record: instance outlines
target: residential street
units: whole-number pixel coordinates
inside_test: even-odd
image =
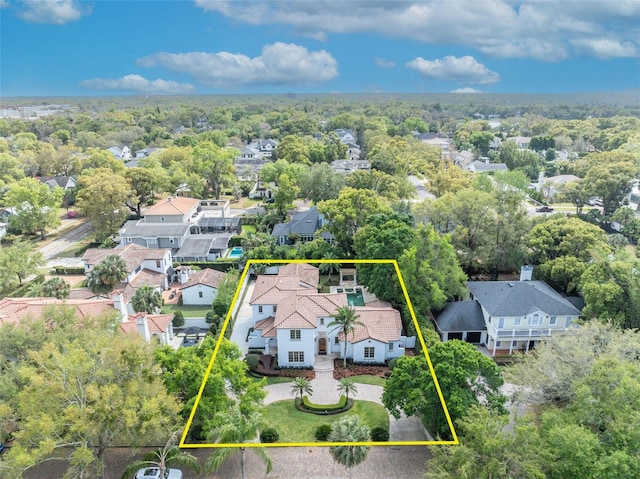
[[[39,248],[47,262],[47,267],[60,266],[81,266],[83,262],[78,258],[65,258],[55,259],[58,255],[71,247],[79,241],[87,237],[92,232],[93,228],[92,224],[88,221],[81,222],[76,220],[65,225],[64,220],[61,228],[69,228],[59,237]]]

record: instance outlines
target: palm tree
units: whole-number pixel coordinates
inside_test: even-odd
[[[358,391],[357,392],[357,387],[355,383],[352,379],[344,378],[339,381],[337,388],[340,394],[345,394],[348,403],[349,395],[351,394],[355,395]]]
[[[320,263],[319,268],[321,274],[328,274],[328,278],[327,282],[329,283],[331,280],[331,274],[340,272],[340,264],[335,262],[329,262],[325,263]],[[337,259],[336,254],[332,251],[327,251],[322,257],[323,260],[332,260]]]
[[[61,277],[53,277],[48,280],[42,284],[42,292],[43,296],[50,297],[54,297],[58,299],[65,299],[69,297],[70,291],[70,284]]]
[[[312,387],[308,379],[301,377],[296,377],[293,382],[291,386],[291,395],[299,395],[301,401],[304,394],[311,395],[313,391]]]
[[[359,422],[358,416],[354,415],[350,415],[340,419],[333,424],[333,429],[329,439],[330,442],[340,442],[353,443],[370,441],[370,433],[369,428]],[[352,468],[365,460],[369,450],[369,446],[361,446],[350,444],[351,445],[330,446],[330,452],[336,462],[348,468],[350,479],[352,476]]]
[[[164,447],[148,453],[142,459],[127,466],[120,479],[128,479],[134,476],[139,469],[151,466],[159,468],[160,472],[159,477],[164,478],[169,467],[174,465],[183,466],[194,471],[199,475],[201,471],[201,467],[197,457],[179,448],[176,444],[176,440],[180,431],[176,431],[171,436]]]
[[[154,313],[154,311],[162,306],[162,298],[160,293],[153,287],[149,285],[144,285],[137,289],[131,300],[133,308],[137,312],[141,312]]]
[[[95,266],[87,275],[87,285],[94,294],[105,295],[113,291],[116,284],[124,280],[127,275],[127,266],[125,261],[119,255],[109,255],[102,261]]]
[[[364,326],[364,323],[358,321],[359,317],[356,313],[355,309],[349,306],[345,306],[338,308],[334,321],[328,324],[328,328],[333,328],[332,331],[341,330],[344,335],[343,367],[346,368],[347,340],[350,333],[353,337],[356,325]]]
[[[239,407],[235,407],[228,415],[222,426],[214,430],[208,439],[213,440],[219,443],[236,444],[241,444],[253,439],[257,436],[262,418],[262,414],[254,410],[245,415],[241,412]],[[227,459],[239,451],[241,455],[241,478],[245,479],[245,453],[246,447],[241,447],[237,448],[224,448],[216,449],[209,457],[206,461],[204,467],[206,472],[217,472],[226,459]],[[266,451],[262,447],[250,448],[265,462],[267,475],[272,468],[272,460]]]

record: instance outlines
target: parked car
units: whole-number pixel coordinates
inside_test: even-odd
[[[554,209],[548,206],[542,206],[537,208],[536,207],[536,212],[540,212],[544,213],[553,212],[554,210]]]
[[[178,469],[167,469],[165,473],[164,477],[161,477],[159,467],[146,467],[138,470],[135,476],[135,479],[182,479],[183,475],[182,471]]]
[[[595,197],[593,197],[586,201],[586,204],[590,206],[603,206],[603,201],[601,198]]]

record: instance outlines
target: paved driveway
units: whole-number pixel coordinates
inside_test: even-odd
[[[246,294],[238,312],[233,330],[230,339],[238,345],[243,354],[247,355],[248,349],[248,344],[246,341],[247,334],[249,329],[253,324],[252,317],[252,309],[249,303],[251,297],[255,286],[255,281],[248,281],[246,288]],[[238,299],[242,301],[242,296]]]

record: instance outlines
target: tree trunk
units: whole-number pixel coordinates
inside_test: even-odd
[[[346,331],[344,331],[345,335],[344,351],[343,358],[343,368],[347,369],[346,368],[346,363],[347,345],[347,335]]]

